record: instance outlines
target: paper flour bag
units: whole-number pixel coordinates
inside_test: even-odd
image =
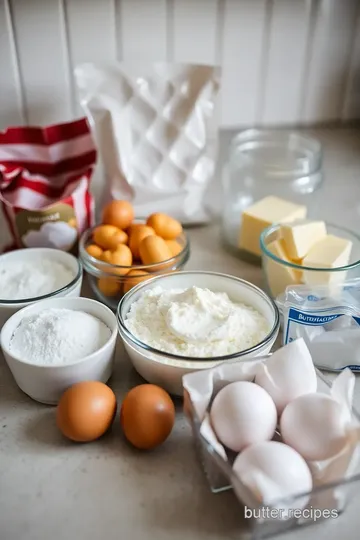
[[[0,134],[0,203],[11,240],[10,244],[0,246],[0,250],[28,247],[48,247],[61,249],[67,251],[76,250],[79,236],[87,228],[93,225],[94,217],[94,206],[92,197],[89,192],[89,185],[96,159],[96,151],[87,120],[84,118],[73,122],[41,128],[35,127],[10,128]]]
[[[183,224],[207,222],[210,216],[205,204],[205,196],[214,174],[217,154],[217,118],[215,103],[219,87],[219,69],[211,66],[163,63],[147,64],[122,64],[98,65],[87,63],[76,67],[75,75],[81,103],[93,128],[105,173],[107,190],[104,194],[102,205],[112,199],[126,199],[132,201],[137,217],[146,216],[154,212],[165,212],[180,220]]]

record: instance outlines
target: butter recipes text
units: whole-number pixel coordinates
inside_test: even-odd
[[[295,518],[296,519],[312,520],[315,522],[321,519],[335,519],[339,517],[339,511],[335,509],[320,509],[311,507],[303,509],[279,509],[267,507],[264,507],[256,509],[251,509],[246,506],[244,508],[244,515],[245,519],[249,519],[253,518],[258,519],[278,519],[283,520]]]

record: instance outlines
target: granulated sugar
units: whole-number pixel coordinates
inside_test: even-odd
[[[90,314],[80,311],[52,308],[23,318],[21,322],[14,332],[10,342],[10,352],[25,362],[33,364],[50,365],[63,365],[73,363],[98,350],[107,342],[111,335],[111,331],[102,321]]]
[[[0,261],[0,300],[18,300],[34,298],[48,294],[60,289],[70,283],[75,277],[73,271],[57,261],[45,258],[38,258],[28,261]]]

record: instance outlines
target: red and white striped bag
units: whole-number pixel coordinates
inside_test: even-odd
[[[87,121],[83,118],[72,122],[44,127],[29,127],[9,128],[4,132],[0,132],[0,202],[8,229],[12,240],[10,245],[0,247],[0,251],[24,247],[52,247],[67,251],[76,250],[79,236],[85,229],[93,225],[94,219],[94,201],[88,189],[96,160],[96,150]],[[0,239],[6,237],[1,230]]]

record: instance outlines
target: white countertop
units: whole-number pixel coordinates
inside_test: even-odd
[[[139,453],[128,446],[122,438],[118,416],[111,432],[99,441],[85,445],[72,444],[61,437],[55,425],[55,410],[32,401],[17,388],[1,356],[0,361],[0,540],[126,540],[197,540],[244,539],[249,537],[242,530],[242,512],[232,492],[215,495],[211,494],[195,457],[190,429],[181,411],[180,401],[175,427],[167,443],[152,453]],[[360,220],[360,130],[349,129],[327,130],[312,131],[323,142],[325,151],[325,181],[319,201],[319,216],[358,231]],[[217,225],[190,230],[192,254],[187,269],[220,271],[242,277],[261,285],[261,270],[242,262],[221,247]],[[342,517],[327,522],[280,536],[285,540],[302,540],[306,538],[333,540],[340,538],[351,540],[358,538],[360,494],[357,488],[358,493]],[[125,392],[140,380],[131,367],[119,342],[115,370],[111,383],[120,403]],[[356,402],[360,405],[360,388],[358,380]],[[229,134],[224,134],[222,142],[225,147]]]

